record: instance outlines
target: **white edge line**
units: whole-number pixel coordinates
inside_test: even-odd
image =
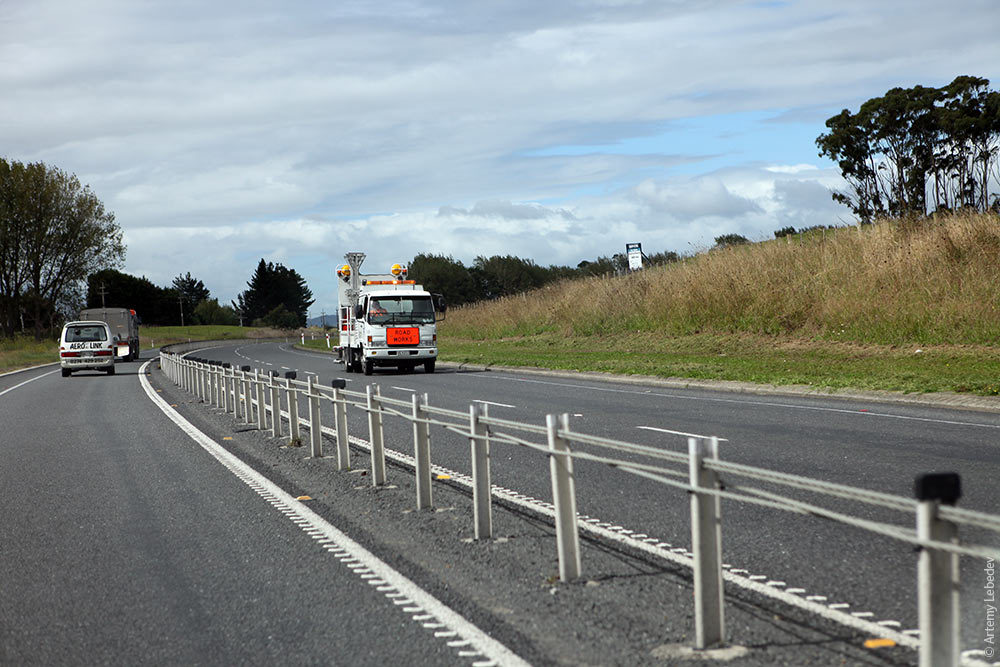
[[[53,374],[60,369],[56,369],[31,378],[0,392],[0,396],[15,390],[29,383],[52,374]]]
[[[337,542],[340,547],[397,590],[429,613],[470,641],[487,658],[505,665],[528,667],[528,663],[431,595],[419,587],[406,577],[393,569],[365,548],[233,455],[190,423],[174,410],[154,390],[144,374],[150,362],[148,360],[139,370],[140,383],[150,400],[183,431],[211,455],[232,471],[249,486],[255,489],[259,487],[262,491],[282,501],[313,528],[328,538]]]
[[[0,373],[0,377],[4,377],[10,375],[25,372],[61,363],[58,361],[44,364],[22,368],[4,372]]]

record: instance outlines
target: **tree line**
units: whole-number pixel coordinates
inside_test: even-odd
[[[450,256],[420,253],[409,263],[409,276],[419,282],[429,291],[442,294],[449,305],[460,305],[497,298],[541,287],[547,284],[565,279],[608,274],[620,274],[628,271],[628,260],[623,252],[608,257],[602,256],[593,261],[583,260],[575,267],[553,265],[546,267],[537,264],[532,260],[508,255],[478,256],[469,267]],[[647,266],[677,261],[681,258],[676,252],[668,251],[646,256],[643,263]]]
[[[313,302],[311,293],[302,277],[295,271],[278,264],[266,263],[261,259],[245,290],[231,304],[221,304],[211,294],[202,281],[192,276],[190,272],[176,276],[169,287],[159,287],[144,277],[137,277],[112,269],[106,269],[93,273],[87,279],[86,308],[122,307],[135,309],[145,325],[163,326],[184,325],[236,325],[269,326],[277,328],[294,328],[305,325],[308,308]]]
[[[146,325],[205,324],[247,324],[288,328],[304,325],[312,296],[302,277],[295,270],[261,260],[246,288],[229,306],[214,300],[203,282],[188,273],[177,276],[169,287],[159,287],[144,277],[137,277],[117,270],[124,262],[126,250],[121,229],[96,195],[75,176],[41,162],[27,163],[0,158],[0,336],[8,338],[30,330],[38,340],[59,330],[64,321],[75,318],[82,308],[121,307],[135,309]]]
[[[821,155],[836,161],[848,186],[845,190],[832,193],[833,199],[848,206],[862,225],[881,217],[925,216],[933,212],[966,208],[984,212],[991,208],[1000,211],[1000,195],[991,190],[1000,180],[1000,92],[990,90],[988,79],[971,76],[958,76],[950,84],[937,88],[921,86],[890,89],[884,96],[868,99],[855,114],[846,109],[826,121],[827,132],[815,139]]]

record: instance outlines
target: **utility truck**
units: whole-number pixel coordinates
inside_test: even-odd
[[[433,374],[438,353],[436,323],[444,318],[446,305],[441,294],[431,294],[413,280],[407,279],[407,267],[395,263],[387,274],[360,274],[365,253],[352,252],[345,255],[346,263],[337,269],[338,296],[339,300],[338,317],[339,342],[335,350],[346,371],[371,375],[376,367],[393,367],[409,373],[418,365],[423,365],[425,372]]]
[[[94,308],[80,311],[79,320],[101,321],[106,323],[110,328],[114,340],[115,356],[125,361],[131,361],[138,358],[140,353],[139,330],[139,319],[134,310],[123,308]]]

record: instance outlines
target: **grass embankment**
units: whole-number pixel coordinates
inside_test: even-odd
[[[21,336],[11,339],[0,339],[0,373],[18,369],[30,367],[58,361],[59,343],[55,339],[39,341],[35,341],[33,337],[27,336]]]
[[[705,252],[677,263],[629,275],[568,281],[526,294],[452,310],[440,330],[442,360],[682,377],[910,391],[953,391],[992,395],[1000,393],[1000,219],[995,215],[954,215],[927,221],[885,221],[869,227],[807,233],[790,238]]]
[[[258,338],[272,338],[284,336],[293,337],[296,333],[267,328],[215,325],[181,326],[140,327],[140,344],[143,349],[157,348],[169,344],[203,340],[216,340]]]

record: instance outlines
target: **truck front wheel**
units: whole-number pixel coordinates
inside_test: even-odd
[[[436,360],[432,359],[424,362],[424,367],[425,373],[434,373]]]
[[[373,362],[369,359],[365,359],[363,363],[363,369],[364,375],[368,376],[372,375],[374,366]]]

